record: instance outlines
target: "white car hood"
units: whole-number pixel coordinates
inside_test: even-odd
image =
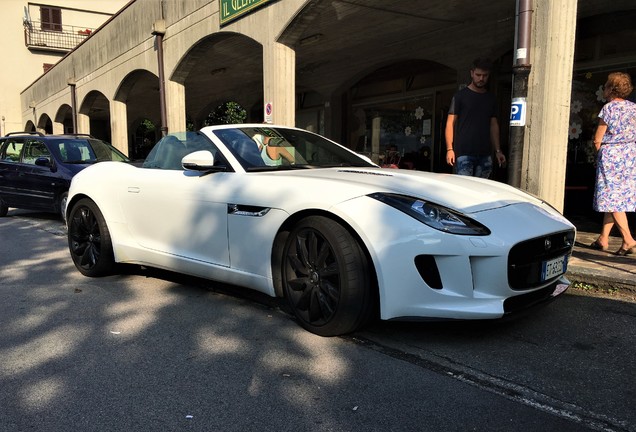
[[[501,207],[522,202],[532,202],[541,206],[541,201],[522,191],[506,184],[490,180],[450,174],[441,174],[399,169],[343,167],[339,168],[299,170],[279,172],[271,174],[293,177],[297,181],[315,179],[326,181],[332,180],[340,185],[329,190],[335,200],[344,200],[374,192],[388,192],[417,197],[468,214]],[[347,187],[342,187],[343,183],[347,183]]]

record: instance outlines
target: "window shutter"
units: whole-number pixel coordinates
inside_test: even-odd
[[[62,31],[62,12],[60,8],[44,7],[40,7],[40,13],[41,29],[51,31]]]

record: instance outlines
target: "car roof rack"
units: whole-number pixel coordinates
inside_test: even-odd
[[[58,136],[65,136],[80,137],[84,137],[94,139],[96,138],[90,134],[82,133],[65,133]]]
[[[20,135],[30,135],[45,136],[43,133],[35,131],[22,131],[20,132],[11,132],[6,134],[5,136]]]

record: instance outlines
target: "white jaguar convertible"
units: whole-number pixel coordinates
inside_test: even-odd
[[[253,289],[272,296],[285,297],[298,322],[309,331],[326,337],[355,331],[375,316],[385,320],[456,319],[498,319],[552,299],[566,290],[569,284],[564,275],[574,242],[575,227],[547,203],[507,185],[493,181],[454,175],[380,168],[366,158],[317,134],[294,128],[255,124],[204,127],[201,131],[167,135],[156,144],[141,167],[119,162],[104,162],[85,169],[73,178],[67,205],[68,241],[71,257],[80,273],[93,277],[115,273],[119,262],[160,268]]]

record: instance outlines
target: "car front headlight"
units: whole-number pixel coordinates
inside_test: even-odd
[[[387,193],[373,193],[368,196],[401,211],[432,228],[445,232],[460,235],[467,235],[484,236],[490,234],[490,230],[483,225],[458,212],[436,204],[417,198],[397,194]]]

